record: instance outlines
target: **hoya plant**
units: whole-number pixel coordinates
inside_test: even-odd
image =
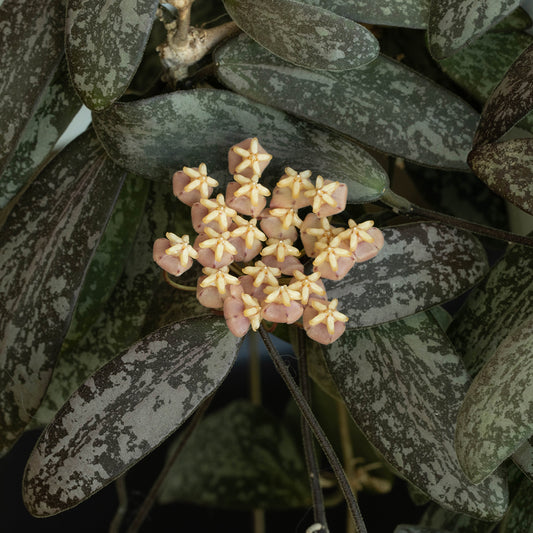
[[[271,510],[298,509],[306,532],[386,530],[366,527],[361,498],[377,498],[402,482],[419,510],[410,526],[396,521],[396,532],[533,532],[533,237],[510,231],[507,204],[533,215],[533,38],[527,31],[533,22],[518,0],[168,0],[45,0],[38,5],[22,0],[0,2],[0,234],[0,455],[7,466],[28,430],[41,430],[22,477],[22,496],[28,515],[45,518],[70,510],[113,482],[120,499],[110,532],[139,531],[147,517],[176,502],[252,512],[254,533],[265,531],[265,518]],[[168,454],[152,488],[138,501],[128,499],[128,478],[158,446]],[[237,376],[249,386],[249,395],[217,404],[218,391],[239,364],[250,370]],[[59,152],[55,145],[84,104],[91,112],[91,125]],[[285,383],[287,394],[265,380],[260,345]],[[347,510],[341,529],[328,524],[338,508]],[[283,409],[269,410],[270,399],[283,397]],[[216,528],[236,530],[221,519]],[[290,360],[280,356],[292,345]]]

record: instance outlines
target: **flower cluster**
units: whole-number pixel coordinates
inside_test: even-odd
[[[258,181],[272,157],[263,149],[255,137],[238,143],[229,150],[228,165],[234,181],[227,185],[226,194],[210,197],[219,183],[208,175],[205,163],[193,168],[185,167],[173,175],[173,192],[180,200],[190,206],[193,226],[198,235],[192,245],[187,234],[182,237],[169,233],[154,243],[154,261],[168,273],[178,276],[190,268],[194,259],[203,265],[203,276],[198,277],[197,298],[206,307],[223,310],[229,329],[238,337],[244,336],[250,327],[255,331],[263,319],[278,323],[294,323],[302,317],[303,325],[309,337],[323,344],[329,344],[343,334],[348,317],[337,310],[338,299],[328,300],[322,279],[338,280],[344,277],[355,264],[374,258],[384,243],[382,233],[369,221],[358,224],[349,219],[348,228],[331,226],[330,217],[345,210],[348,189],[345,184],[318,176],[314,184],[310,180],[311,172],[307,170],[298,172],[288,166],[272,192]],[[304,274],[303,255],[312,259],[312,273]],[[298,212],[305,207],[309,212],[302,220]],[[294,245],[299,237],[303,246],[302,252]],[[268,209],[266,197],[271,197]]]

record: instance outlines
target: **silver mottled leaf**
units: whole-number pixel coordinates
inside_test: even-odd
[[[299,0],[303,3],[321,7],[329,10],[341,16],[360,22],[372,24],[422,29],[426,28],[429,14],[429,8],[430,0]]]
[[[421,313],[413,317],[368,329],[347,331],[339,340],[324,349],[328,366],[356,423],[385,458],[405,478],[442,506],[453,511],[467,513],[482,519],[495,520],[503,516],[507,503],[507,485],[501,471],[478,485],[471,484],[462,471],[453,446],[453,440],[456,416],[469,384],[468,374],[448,339],[438,324],[428,315]]]
[[[465,472],[473,482],[479,482],[491,473],[529,438],[533,435],[533,317],[515,327],[498,347],[494,354],[476,376],[465,398],[458,415],[455,441],[458,458]]]
[[[355,203],[373,201],[380,197],[389,181],[382,167],[361,148],[335,134],[312,126],[266,106],[259,105],[238,95],[226,91],[202,89],[189,91],[180,91],[136,102],[116,104],[109,109],[94,116],[95,127],[109,154],[120,164],[133,171],[159,179],[168,179],[169,173],[184,166],[196,166],[201,162],[206,162],[209,173],[223,184],[230,178],[227,167],[227,152],[232,145],[248,137],[256,135],[261,143],[274,157],[264,174],[267,181],[274,182],[278,180],[287,165],[297,169],[307,169],[347,183],[349,190],[349,201]]]
[[[520,471],[526,475],[533,482],[533,438],[529,438],[528,441],[524,442],[513,454],[512,458],[514,463],[519,467]]]
[[[274,54],[292,63],[306,68],[339,71],[358,67],[366,64],[375,59],[379,52],[379,45],[377,40],[369,30],[347,18],[337,15],[329,10],[292,0],[263,0],[259,3],[254,0],[224,0],[225,7],[238,26],[257,42]]]
[[[326,283],[329,298],[339,298],[339,310],[350,317],[347,328],[358,328],[376,325],[408,316],[455,298],[478,282],[488,269],[484,250],[475,236],[460,230],[436,223],[414,223],[383,230],[385,245],[374,259],[354,266],[344,279]]]
[[[479,145],[496,141],[505,133],[520,119],[528,113],[533,106],[533,71],[531,67],[533,60],[533,44],[531,44],[512,65],[485,104],[474,140],[474,148]]]
[[[31,116],[35,105],[57,66],[63,53],[63,37],[65,2],[61,0],[43,0],[37,9],[34,3],[23,0],[5,0],[0,6],[0,91],[2,103],[0,112],[0,174],[7,163],[27,122]]]
[[[431,2],[428,26],[428,46],[433,57],[438,60],[450,56],[484,33],[508,14],[520,5],[520,0],[432,0]]]
[[[523,8],[519,7],[508,15],[496,25],[490,28],[490,31],[503,32],[507,32],[515,30],[526,30],[530,28],[533,24],[533,22],[529,14]]]
[[[158,0],[117,0],[111,2],[107,0],[69,0],[66,21],[66,51],[72,81],[84,103],[91,109],[103,109],[123,94],[137,69],[149,36],[158,3]]]
[[[187,233],[180,223],[190,209],[173,197],[170,184],[152,182],[144,214],[121,276],[112,294],[84,337],[78,341],[62,348],[44,399],[34,418],[34,425],[41,426],[49,422],[74,391],[95,371],[144,335],[176,320],[209,314],[209,310],[200,305],[194,292],[178,291],[164,282],[160,269],[152,259],[153,241],[170,230],[180,234]],[[195,281],[188,281],[192,286]]]
[[[513,139],[507,141],[482,145],[472,151],[469,155],[468,160],[469,164],[476,175],[492,190],[524,211],[533,214],[533,139],[527,138]]]
[[[63,407],[41,436],[28,461],[24,477],[23,497],[27,507],[34,516],[48,516],[73,507],[113,480],[157,446],[188,418],[198,405],[218,387],[234,363],[240,341],[229,332],[224,319],[217,317],[204,318],[177,322],[148,335],[98,371],[82,385]]]
[[[411,160],[420,164],[460,170],[466,170],[466,158],[479,117],[472,108],[456,96],[400,63],[381,55],[369,65],[345,72],[311,71],[293,66],[276,57],[243,34],[219,48],[215,55],[218,76],[223,83],[240,94],[328,127],[381,151]]]
[[[523,480],[501,524],[499,531],[501,533],[533,533],[533,484],[528,480]]]
[[[433,502],[426,509],[420,521],[420,525],[431,528],[448,530],[454,533],[489,533],[495,529],[495,522],[489,522],[478,520],[469,515],[456,513],[443,508]]]
[[[169,473],[161,490],[159,502],[165,504],[180,501],[190,502],[199,505],[244,509],[257,508],[266,509],[273,508],[278,509],[309,506],[311,502],[306,469],[300,447],[286,428],[266,409],[243,400],[239,400],[205,418],[196,429],[184,447]]]
[[[32,176],[50,153],[60,137],[81,107],[81,104],[69,80],[66,64],[63,60],[56,72],[53,80],[45,89],[38,104],[37,109],[27,124],[21,136],[15,152],[11,158],[0,179],[0,209],[4,207],[18,192]]]
[[[456,315],[448,331],[449,336],[462,356],[469,372],[472,376],[476,375],[493,354],[498,346],[515,326],[529,320],[533,315],[533,248],[516,245],[510,245],[506,254],[490,271],[488,275],[471,293],[463,306]]]
[[[81,136],[72,143],[41,172],[14,208],[0,232],[2,247],[0,251],[0,292],[3,296],[0,302],[0,363],[2,370],[0,377],[0,451],[6,451],[16,440],[38,407],[46,388],[89,262],[100,238],[126,173],[109,159],[92,131]]]

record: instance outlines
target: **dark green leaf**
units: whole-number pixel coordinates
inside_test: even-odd
[[[0,240],[3,244],[0,254],[0,291],[3,296],[0,302],[0,331],[3,372],[0,378],[0,428],[0,451],[6,451],[16,440],[37,409],[44,394],[88,265],[100,238],[119,192],[125,173],[109,159],[91,130],[74,141],[41,172],[14,208],[0,232]]]
[[[531,44],[511,66],[500,83],[494,90],[485,104],[474,140],[474,148],[482,144],[494,142],[509,130],[515,123],[529,112],[533,106],[533,70],[531,66],[533,59],[533,44]]]
[[[68,5],[66,27],[66,51],[72,80],[80,96],[87,107],[97,110],[107,107],[124,93],[140,62],[148,39],[158,4],[158,0],[123,0],[110,2],[106,0],[69,0]]]
[[[395,528],[394,533],[452,533],[448,530],[423,527],[418,525],[411,525],[401,524]]]
[[[455,441],[458,458],[467,476],[474,482],[479,482],[487,477],[527,439],[533,435],[533,317],[515,327],[499,345],[494,354],[476,376],[465,398],[458,415]]]
[[[492,190],[524,211],[533,215],[533,139],[525,138],[523,139],[513,139],[498,143],[481,145],[469,154],[468,161],[475,174]]]
[[[528,480],[523,480],[515,497],[514,497],[501,525],[499,531],[501,533],[531,533],[533,530],[533,484]]]
[[[243,30],[258,43],[274,54],[289,62],[306,68],[338,71],[360,67],[375,59],[379,52],[379,45],[377,40],[369,30],[347,18],[335,14],[331,11],[318,7],[292,0],[263,0],[259,3],[254,0],[224,0],[224,5],[231,16],[239,26]]]
[[[404,320],[368,329],[347,331],[338,341],[324,348],[328,366],[356,423],[385,458],[404,477],[445,508],[489,520],[499,519],[507,507],[507,487],[503,473],[497,473],[478,485],[474,485],[466,478],[459,465],[453,444],[456,415],[468,387],[469,377],[460,358],[456,355],[450,342],[438,324],[428,315],[422,313]]]
[[[461,170],[466,170],[466,158],[479,116],[474,110],[458,97],[396,61],[381,55],[368,66],[345,72],[313,72],[293,66],[276,57],[243,34],[219,48],[215,55],[218,76],[223,83],[240,94],[328,127],[376,149],[426,165]]]
[[[428,28],[428,43],[431,53],[435,59],[439,60],[452,55],[487,31],[491,27],[519,6],[521,0],[492,0],[488,1],[470,0],[431,0]]]
[[[533,22],[531,18],[527,12],[523,8],[519,7],[511,13],[500,22],[491,28],[490,27],[490,31],[495,32],[507,32],[515,30],[524,30],[528,29],[532,26]]]
[[[11,158],[0,179],[0,210],[8,203],[28,181],[50,154],[57,141],[82,106],[69,80],[66,62],[62,61],[52,81],[43,92],[36,111],[25,127],[16,150]]]
[[[200,305],[194,292],[178,291],[164,282],[160,269],[152,259],[152,247],[155,239],[164,236],[166,231],[173,231],[181,235],[188,232],[181,222],[190,214],[190,209],[173,197],[169,184],[152,183],[145,212],[122,274],[111,296],[85,336],[76,343],[72,343],[69,347],[63,346],[42,404],[34,418],[36,426],[48,423],[73,392],[95,371],[144,335],[177,320],[209,314],[209,310]],[[194,285],[195,281],[185,279],[181,282]],[[187,273],[181,277],[187,278]]]
[[[181,501],[210,506],[248,509],[252,508],[275,509],[309,506],[311,502],[305,464],[299,447],[285,427],[271,414],[261,406],[255,406],[242,399],[207,417],[195,430],[183,449],[164,483],[159,500],[162,504]]]
[[[495,523],[481,521],[467,515],[452,512],[441,507],[432,502],[427,508],[420,521],[420,525],[431,528],[448,530],[457,533],[490,533],[495,527]]]
[[[73,507],[112,481],[157,446],[188,418],[198,405],[218,387],[234,363],[240,341],[229,332],[224,319],[217,317],[204,317],[174,323],[147,336],[103,367],[87,380],[69,400],[42,434],[29,459],[25,470],[23,495],[26,506],[34,516],[49,516]]]
[[[346,0],[300,0],[304,3],[311,5],[318,6],[331,11],[341,16],[360,22],[371,24],[426,29],[430,0],[351,0],[347,2]]]
[[[308,169],[347,183],[349,188],[349,200],[353,203],[368,202],[379,199],[389,181],[382,167],[364,151],[352,143],[334,134],[289,117],[285,114],[226,91],[202,89],[189,91],[181,91],[131,103],[118,103],[108,110],[94,115],[95,128],[111,156],[120,164],[131,170],[159,179],[168,179],[169,173],[184,166],[197,166],[201,161],[206,163],[209,173],[223,184],[228,181],[227,152],[232,145],[248,137],[258,135],[260,143],[275,157],[265,172],[266,180],[277,181],[287,165],[300,169]]]
[[[341,281],[327,282],[328,298],[338,298],[340,310],[351,318],[346,327],[352,329],[376,325],[408,316],[450,300],[462,293],[479,281],[487,269],[485,253],[476,237],[458,229],[436,223],[414,223],[383,230],[385,245],[376,258],[357,265]]]
[[[512,458],[514,462],[525,475],[533,482],[533,438],[530,437],[527,441],[522,444],[513,454]]]
[[[36,7],[34,3],[23,0],[5,0],[0,6],[0,92],[2,103],[0,110],[0,175],[18,142],[20,136],[32,114],[35,106],[58,64],[63,53],[63,38],[65,2],[61,0],[45,0]]]

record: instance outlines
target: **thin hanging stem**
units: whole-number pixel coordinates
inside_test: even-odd
[[[314,521],[322,526],[322,530],[328,531],[327,520],[323,495],[320,485],[319,468],[311,429],[301,414],[301,430],[303,439],[304,453],[307,469],[309,474],[314,516]],[[307,401],[311,406],[311,394],[307,364],[306,335],[304,330],[298,329],[298,370],[300,387],[302,394]]]
[[[356,533],[368,533],[362,517],[358,504],[338,458],[329,441],[296,383],[291,374],[267,333],[261,325],[258,330],[278,372],[281,376],[314,434],[316,439],[324,452],[332,468],[351,513],[353,519],[356,525]]]
[[[213,398],[214,394],[210,394],[200,405],[188,424],[184,429],[177,448],[165,464],[151,488],[140,509],[128,529],[126,533],[137,533],[139,529],[148,515],[155,502],[160,489],[172,467],[194,430],[205,414]]]
[[[192,292],[197,292],[197,287],[183,285],[175,282],[170,279],[169,274],[165,271],[163,271],[163,275],[166,282],[167,283],[174,288],[185,291]]]
[[[128,504],[128,499],[125,479],[126,475],[125,474],[115,480],[115,486],[117,491],[118,501],[118,506],[109,528],[109,533],[119,533],[121,528],[122,522],[127,510]]]
[[[349,429],[348,418],[348,414],[344,403],[339,400],[337,403],[337,409],[339,424],[339,428],[343,457],[344,466],[345,470],[349,472],[353,465],[353,449]],[[348,509],[347,511],[346,524],[346,533],[354,533],[353,522],[350,518]]]

